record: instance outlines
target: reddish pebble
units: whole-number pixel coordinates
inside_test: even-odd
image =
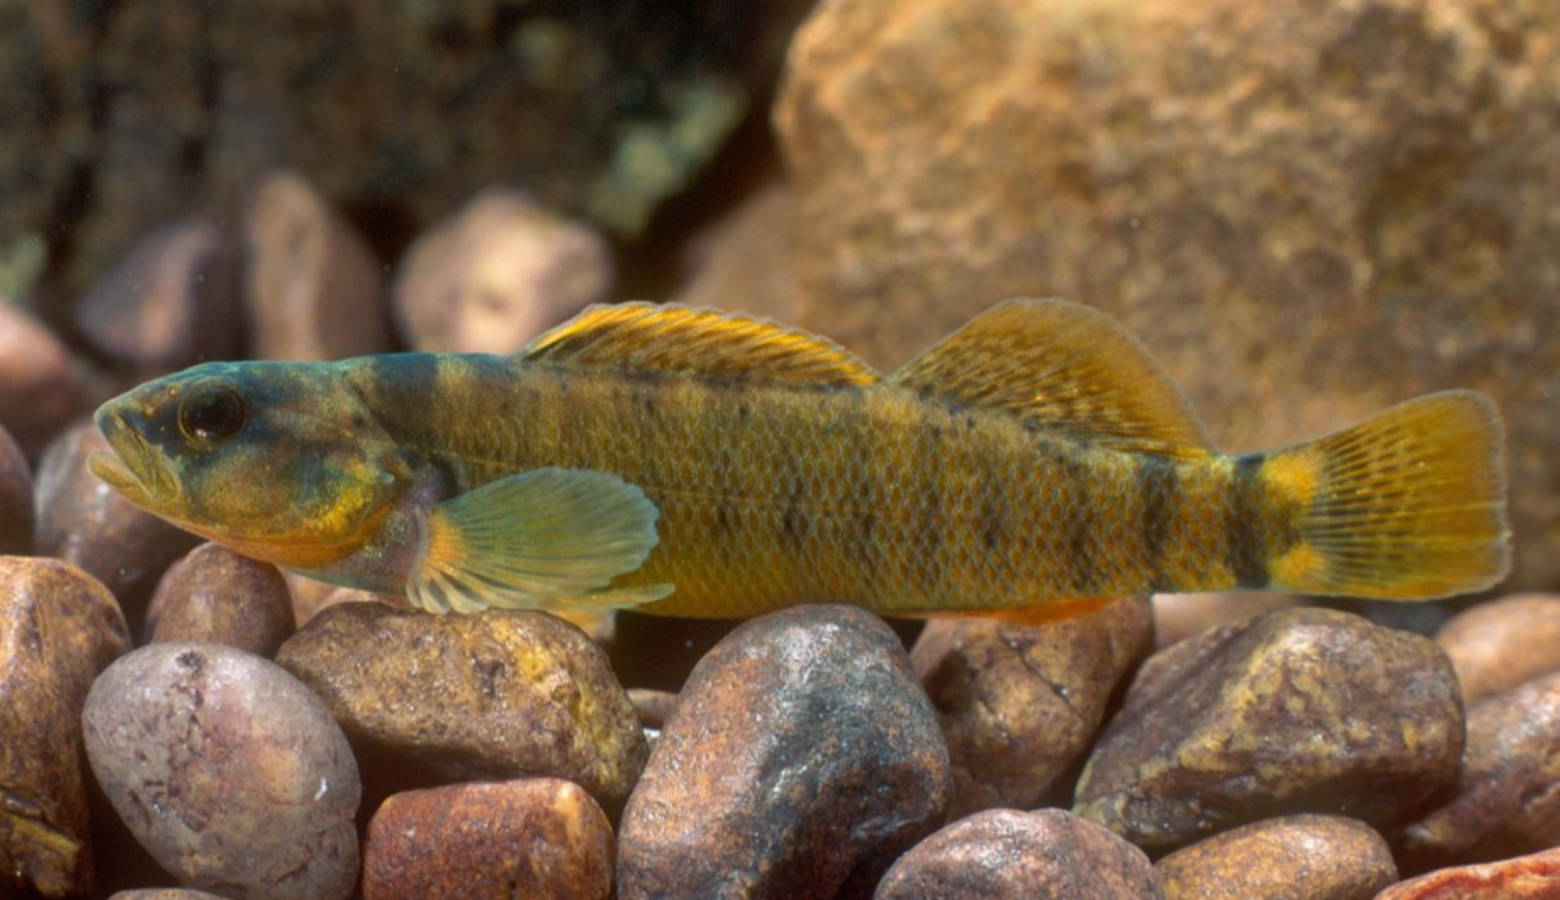
[[[269,657],[294,630],[290,593],[280,571],[271,565],[252,560],[209,542],[198,547],[168,569],[155,591],[147,617],[152,642],[187,641],[222,644]]]
[[[85,391],[65,347],[43,324],[10,304],[0,295],[0,422],[29,454],[34,454],[74,417],[85,411],[87,404]]]
[[[1376,895],[1375,900],[1552,900],[1560,896],[1560,848],[1553,848],[1539,853],[1485,864],[1442,869],[1392,886]]]

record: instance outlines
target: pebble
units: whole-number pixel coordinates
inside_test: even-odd
[[[257,186],[247,215],[248,277],[244,288],[254,357],[287,360],[326,360],[381,352],[390,349],[392,341],[381,266],[357,234],[327,204],[309,183],[295,173],[283,171],[268,174]]]
[[[1057,808],[1028,812],[994,808],[954,822],[914,846],[895,862],[878,886],[874,900],[914,900],[944,897],[976,897],[994,900],[1149,900],[1165,897],[1155,880],[1154,870],[1144,852],[1100,826]]]
[[[666,725],[624,813],[620,830],[617,889],[620,900],[667,896],[727,896],[809,898],[866,896],[895,857],[943,823],[952,788],[948,757],[932,709],[915,678],[900,640],[881,620],[859,609],[838,606],[803,606],[769,614],[740,625],[698,662],[681,693],[676,714]]]
[[[222,900],[222,895],[184,888],[152,888],[119,891],[111,895],[109,900]]]
[[[31,551],[34,525],[33,483],[30,468],[25,455],[4,426],[0,424],[0,555],[11,554],[24,555]]]
[[[633,707],[610,668],[604,652],[576,628],[542,612],[491,611],[472,615],[437,616],[371,603],[346,603],[326,608],[281,647],[276,660],[311,686],[352,736],[426,766],[445,780],[551,776],[578,782],[607,809],[620,808],[644,764],[648,750]]]
[[[30,457],[36,455],[50,439],[72,419],[85,411],[88,404],[85,388],[73,365],[69,352],[47,327],[0,296],[0,425],[8,430]]]
[[[1450,658],[1462,686],[1465,703],[1471,705],[1484,698],[1511,690],[1534,678],[1560,669],[1560,594],[1531,594],[1514,595],[1472,607],[1447,622],[1435,637]]]
[[[1553,848],[1535,854],[1483,864],[1441,869],[1397,884],[1379,893],[1373,900],[1553,900],[1560,895],[1560,848]]]
[[[934,705],[949,751],[956,786],[950,814],[955,818],[987,808],[1031,809],[1040,806],[1055,782],[1086,754],[1117,685],[1148,652],[1152,642],[1151,610],[1146,598],[1123,598],[1088,615],[1043,625],[1026,626],[976,619],[943,619],[930,621],[911,651],[912,666]]]
[[[394,304],[404,335],[414,349],[435,352],[511,353],[523,347],[530,339],[589,305],[607,300],[614,281],[614,264],[607,242],[588,224],[568,219],[519,191],[494,187],[477,195],[461,211],[416,242],[406,255],[395,289]]]
[[[1241,823],[1292,812],[1338,813],[1387,827],[1417,812],[1433,794],[1455,782],[1463,747],[1463,712],[1456,680],[1445,654],[1429,639],[1375,626],[1354,615],[1323,609],[1300,608],[1279,611],[1214,629],[1154,654],[1139,671],[1119,712],[1098,739],[1078,783],[1074,811],[1147,848],[1173,848]]]
[[[85,696],[97,672],[130,647],[126,625],[115,599],[100,583],[72,565],[51,559],[0,555],[0,734],[5,736],[0,751],[0,895],[5,895],[13,877],[48,897],[87,892],[93,887],[93,873],[88,843],[88,792],[82,775],[80,716]]]
[[[660,729],[669,721],[675,710],[679,694],[672,692],[640,688],[629,688],[626,692],[638,715],[641,725],[646,728]]]
[[[361,791],[357,765],[345,737],[323,704],[298,680],[262,657],[216,644],[169,643],[143,646],[106,669],[88,695],[82,721],[90,767],[121,818],[157,862],[185,884],[230,896],[273,900],[346,898],[352,893],[359,861],[354,819]]]
[[[1290,594],[1250,592],[1213,592],[1209,593],[1155,594],[1152,600],[1155,648],[1160,649],[1219,625],[1264,613],[1300,605],[1302,599]]]
[[[88,342],[104,355],[146,378],[211,359],[231,359],[239,353],[241,323],[236,249],[231,238],[210,223],[190,220],[164,226],[141,238],[121,262],[100,279],[75,308],[75,323]]]
[[[1154,868],[1167,900],[1368,900],[1398,879],[1398,871],[1386,841],[1370,826],[1351,818],[1315,815],[1300,815],[1264,820],[1221,833],[1161,858]]]
[[[1420,871],[1436,866],[1499,859],[1560,845],[1560,673],[1553,673],[1473,705],[1468,714],[1466,747],[1457,790],[1445,803],[1404,829],[1400,849],[1411,870]]]
[[[381,805],[368,826],[364,848],[363,896],[367,900],[414,897],[426,900],[508,900],[515,897],[544,897],[565,900],[611,897],[613,834],[604,812],[580,786],[566,780],[542,778],[490,783],[461,784],[394,794]]]
[[[755,192],[688,241],[684,262],[687,278],[672,297],[671,302],[689,306],[727,309],[786,324],[796,320],[799,289],[793,271],[790,235],[793,216],[793,203],[790,190],[777,180]]]
[[[190,642],[223,644],[269,658],[294,630],[291,594],[277,567],[252,560],[218,545],[205,542],[170,567],[160,581],[148,608],[147,627],[152,642]]]
[[[70,561],[103,582],[119,600],[134,628],[144,612],[144,605],[166,568],[199,543],[199,539],[130,504],[88,470],[85,463],[90,454],[109,450],[107,442],[91,423],[81,423],[62,433],[43,456],[35,480],[35,500],[37,515],[34,544],[37,553]]]

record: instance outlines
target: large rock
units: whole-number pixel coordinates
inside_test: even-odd
[[[1508,421],[1517,560],[1513,585],[1554,585],[1560,578],[1560,436],[1560,289],[1560,224],[1548,199],[1560,192],[1560,79],[1560,5],[1499,0],[1200,0],[1146,3],[1112,0],[835,0],[821,4],[794,40],[776,119],[795,188],[800,321],[883,363],[897,363],[995,301],[1018,294],[1058,295],[1100,307],[1140,335],[1190,397],[1223,447],[1258,448],[1333,429],[1417,393],[1458,384],[1491,392]]]

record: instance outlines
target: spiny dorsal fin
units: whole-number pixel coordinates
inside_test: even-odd
[[[761,320],[716,310],[635,302],[591,307],[573,319],[542,335],[521,351],[523,358],[584,367],[701,375],[839,386],[859,386],[874,383],[879,377],[848,352],[827,340]]]
[[[1188,404],[1135,339],[1110,318],[1087,307],[1060,300],[1022,298],[1004,302],[984,312],[896,372],[891,380],[927,397],[961,405],[1003,409],[1037,425],[1106,444],[1115,449],[1188,457],[1204,456],[1211,451],[1211,442]]]

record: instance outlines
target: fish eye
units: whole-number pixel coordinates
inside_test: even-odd
[[[210,444],[224,440],[237,434],[247,422],[248,408],[244,399],[236,390],[224,384],[208,384],[196,388],[181,401],[178,413],[179,429],[187,439],[197,443]]]

